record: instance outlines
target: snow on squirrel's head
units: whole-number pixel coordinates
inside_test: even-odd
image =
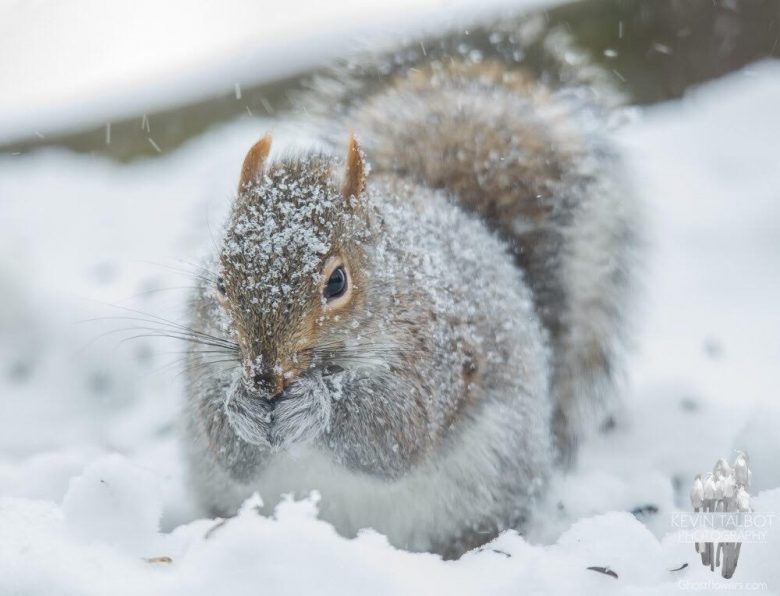
[[[345,163],[316,153],[267,163],[271,140],[267,135],[250,149],[243,164],[238,194],[227,228],[220,256],[220,273],[214,292],[225,318],[227,330],[239,347],[240,366],[226,403],[232,425],[245,441],[279,449],[313,441],[325,444],[338,461],[388,477],[403,472],[430,447],[428,406],[416,397],[421,393],[409,357],[409,335],[395,319],[409,316],[391,305],[386,283],[390,269],[377,247],[384,236],[366,189],[366,163],[354,137],[349,138]]]
[[[221,256],[220,301],[228,312],[242,353],[245,383],[253,391],[277,396],[312,363],[313,350],[322,336],[332,337],[342,325],[338,324],[361,299],[360,265],[362,258],[360,244],[366,233],[366,206],[362,195],[365,182],[364,161],[354,137],[350,138],[345,172],[342,181],[336,179],[333,160],[320,155],[284,160],[265,166],[272,139],[267,134],[250,149],[243,164],[237,199],[229,224]]]

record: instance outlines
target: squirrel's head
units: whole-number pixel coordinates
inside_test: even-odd
[[[334,350],[343,339],[345,322],[361,299],[363,256],[361,246],[366,234],[367,212],[364,198],[365,168],[363,157],[354,137],[350,138],[346,162],[341,174],[335,169],[333,160],[320,155],[313,155],[266,164],[272,139],[267,134],[251,148],[243,163],[237,197],[221,253],[221,270],[216,289],[220,303],[229,316],[233,333],[240,348],[245,386],[252,393],[269,400],[281,397],[285,389],[306,371],[321,364],[316,355],[331,346]]]
[[[456,408],[431,397],[445,382],[442,377],[455,370],[458,384],[462,354],[434,349],[433,343],[443,341],[429,295],[441,271],[428,249],[413,248],[423,241],[437,247],[434,228],[422,234],[415,212],[402,205],[423,190],[413,185],[392,186],[381,176],[366,184],[367,167],[355,139],[350,138],[344,162],[315,153],[267,163],[271,139],[266,136],[251,148],[243,164],[238,193],[221,248],[218,279],[210,291],[208,312],[221,311],[210,331],[226,334],[237,346],[238,366],[224,376],[212,379],[212,386],[236,434],[245,442],[283,450],[298,444],[318,445],[343,465],[384,477],[400,475],[425,457],[452,419],[447,412]],[[441,368],[432,363],[436,355],[458,362]]]

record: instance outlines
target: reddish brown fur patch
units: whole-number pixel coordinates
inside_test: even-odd
[[[242,165],[240,179],[238,188],[239,192],[252,183],[257,182],[262,172],[264,163],[269,154],[272,140],[270,134],[266,134],[256,143],[252,146],[246,155]]]
[[[347,154],[345,179],[342,188],[342,194],[345,198],[358,197],[362,194],[365,186],[365,166],[362,153],[358,145],[354,135],[350,135]]]

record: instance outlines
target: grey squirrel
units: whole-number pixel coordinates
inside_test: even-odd
[[[185,438],[191,483],[203,506],[225,516],[256,490],[269,511],[285,493],[321,492],[320,516],[348,536],[367,526],[384,533],[395,546],[456,557],[510,528],[522,528],[555,465],[573,458],[579,440],[608,413],[616,392],[638,241],[636,203],[625,182],[620,160],[604,129],[618,97],[592,68],[551,33],[543,39],[554,76],[531,72],[522,62],[529,43],[495,27],[493,54],[452,51],[443,43],[359,60],[314,82],[308,100],[334,137],[348,140],[345,160],[321,152],[269,160],[271,140],[267,135],[249,150],[242,167],[238,191],[220,250],[191,301],[192,328],[212,349],[194,343],[189,353]],[[212,367],[214,351],[224,363]]]

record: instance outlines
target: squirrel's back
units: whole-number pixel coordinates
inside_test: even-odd
[[[496,26],[489,35],[489,51],[442,39],[432,45],[418,44],[386,56],[358,61],[319,84],[331,107],[340,106],[342,114],[335,126],[355,130],[375,172],[391,173],[430,187],[447,190],[463,208],[478,213],[507,243],[533,292],[537,313],[550,334],[554,357],[551,382],[556,411],[555,429],[562,457],[569,458],[578,439],[607,414],[616,390],[625,339],[625,312],[632,286],[637,234],[636,204],[623,178],[622,164],[606,130],[621,99],[600,70],[590,66],[584,56],[577,54],[562,33],[537,31],[529,36]]]

